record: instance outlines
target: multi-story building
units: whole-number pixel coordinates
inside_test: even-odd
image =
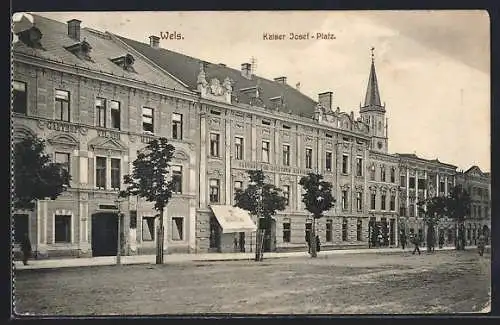
[[[147,44],[80,26],[80,21],[72,20],[66,24],[35,15],[33,27],[21,32],[13,50],[13,121],[15,138],[36,135],[47,140],[47,151],[55,161],[66,163],[72,176],[70,188],[57,199],[38,201],[35,212],[17,211],[14,218],[17,236],[28,231],[38,255],[111,255],[117,251],[117,212],[122,211],[123,254],[144,254],[154,252],[158,217],[151,203],[136,197],[120,202],[116,201],[118,190],[123,188],[123,175],[129,173],[137,152],[155,137],[166,136],[176,149],[171,172],[178,187],[163,216],[166,226],[165,247],[167,252],[250,251],[255,243],[255,216],[237,215],[247,226],[227,223],[236,212],[233,208],[235,189],[248,186],[247,169],[262,169],[267,180],[283,190],[288,202],[285,210],[277,214],[272,224],[271,236],[264,241],[267,250],[304,249],[312,221],[301,200],[303,191],[299,183],[300,178],[310,172],[319,172],[334,185],[335,207],[316,223],[323,248],[368,246],[369,227],[379,227],[387,236],[383,246],[398,245],[398,233],[417,218],[415,204],[417,179],[426,179],[435,174],[454,180],[454,166],[404,155],[389,154],[385,105],[381,103],[373,57],[372,59],[365,100],[356,119],[354,111],[347,113],[334,106],[333,92],[320,93],[316,102],[288,84],[284,75],[270,80],[254,75],[250,63],[243,63],[240,70],[194,58],[161,48],[158,36],[151,36]],[[400,213],[406,221],[400,227]],[[432,181],[423,184],[442,184]]]
[[[128,52],[109,34],[86,28],[80,28],[80,20],[71,20],[65,24],[36,15],[34,25],[18,34],[19,41],[13,46],[13,108],[12,119],[14,139],[34,135],[46,139],[46,152],[57,162],[66,164],[71,176],[70,188],[56,200],[42,200],[37,202],[36,211],[16,211],[14,219],[16,243],[27,232],[30,236],[35,253],[39,256],[71,255],[76,256],[97,256],[117,253],[117,213],[119,208],[127,212],[122,223],[125,252],[129,254],[155,252],[155,213],[151,203],[135,198],[125,202],[116,202],[118,189],[123,188],[123,175],[128,173],[138,150],[155,136],[167,136],[177,148],[172,163],[178,186],[166,213],[167,235],[165,241],[170,250],[195,251],[194,226],[198,184],[196,175],[199,165],[196,148],[198,147],[196,98],[180,82],[147,63],[141,56]]]
[[[469,218],[467,218],[465,223],[466,231],[466,241],[467,245],[476,245],[480,233],[484,233],[489,241],[491,225],[491,178],[490,173],[482,172],[478,166],[472,166],[466,171],[462,171],[456,175],[457,184],[461,184],[471,197],[471,209]]]

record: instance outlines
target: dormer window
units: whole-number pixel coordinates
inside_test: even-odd
[[[17,33],[18,38],[26,45],[32,48],[38,49],[42,49],[42,47],[40,41],[42,37],[42,33],[41,32],[38,28],[34,26],[30,28],[21,32]]]
[[[70,46],[65,47],[65,49],[69,51],[78,57],[82,59],[91,61],[90,55],[89,55],[92,48],[89,43],[85,40],[81,42],[77,43]]]
[[[111,59],[110,60],[117,65],[123,68],[124,70],[132,72],[135,72],[133,65],[135,60],[133,56],[129,54],[126,54],[126,55]]]

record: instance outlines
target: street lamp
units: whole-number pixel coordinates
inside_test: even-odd
[[[115,201],[116,204],[118,209],[117,218],[118,216],[117,228],[118,226],[117,241],[117,250],[116,261],[116,265],[121,265],[121,215],[120,202],[121,202],[120,198],[117,198]]]

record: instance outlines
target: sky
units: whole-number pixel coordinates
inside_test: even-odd
[[[360,102],[364,101],[371,60],[371,48],[375,47],[374,54],[381,99],[385,103],[388,121],[389,153],[414,153],[423,158],[434,159],[453,164],[463,171],[476,164],[484,171],[490,171],[490,24],[487,12],[478,10],[456,11],[293,11],[187,12],[64,12],[39,13],[46,17],[65,22],[74,18],[82,21],[82,26],[109,32],[147,43],[149,36],[177,32],[184,37],[180,40],[160,40],[161,47],[214,63],[222,63],[237,69],[253,57],[256,61],[255,74],[270,79],[286,75],[288,84],[295,87],[299,82],[301,92],[316,100],[319,93],[333,90],[333,106],[347,112],[353,111],[358,117]],[[308,32],[314,36],[317,32],[335,34],[335,39],[288,40],[289,33],[303,34]],[[287,34],[284,40],[263,40],[263,33]]]

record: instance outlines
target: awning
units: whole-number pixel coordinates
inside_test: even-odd
[[[212,205],[210,206],[222,229],[222,233],[249,232],[256,231],[257,227],[253,221],[250,215],[247,211],[240,208],[227,205]]]

